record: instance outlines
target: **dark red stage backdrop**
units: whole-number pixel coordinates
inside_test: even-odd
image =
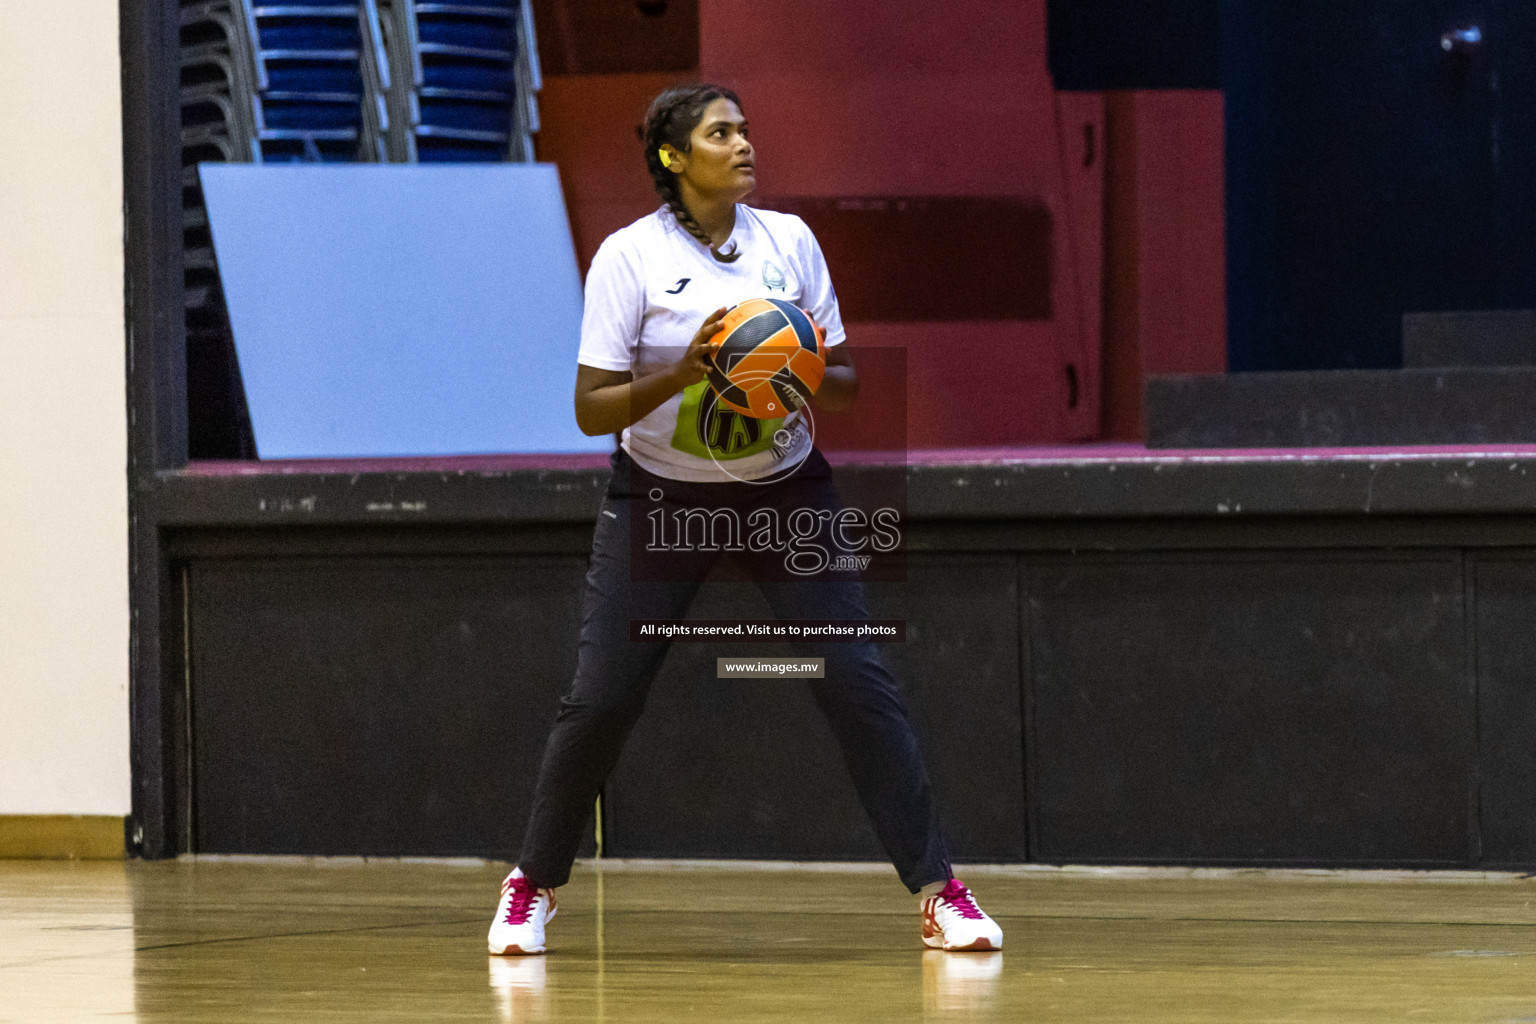
[[[906,349],[908,445],[923,448],[1137,438],[1141,432],[1141,379],[1149,372],[1225,369],[1222,106],[1219,92],[1189,91],[1109,93],[1057,92],[1047,70],[1045,0],[959,0],[943,5],[905,0],[808,0],[765,6],[722,0],[699,0],[698,72],[659,71],[639,48],[617,74],[548,74],[541,102],[540,158],[559,163],[583,264],[606,234],[653,209],[656,203],[641,165],[634,129],[650,96],[668,84],[700,77],[732,86],[742,95],[762,156],[756,202],[802,210],[838,207],[816,200],[961,200],[975,237],[948,240],[947,251],[927,251],[910,238],[923,219],[892,203],[866,216],[867,259],[841,245],[831,269],[847,290],[875,294],[890,281],[862,281],[861,274],[925,276],[924,258],[981,275],[998,287],[1042,296],[963,316],[952,308],[906,309],[895,319],[864,309],[847,318],[854,346],[898,346]],[[1041,252],[1042,264],[1026,261],[1029,275],[1048,274],[1049,281],[1011,279],[995,254]],[[985,226],[991,221],[1040,236],[1000,239]]]

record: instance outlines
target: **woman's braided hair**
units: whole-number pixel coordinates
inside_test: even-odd
[[[691,150],[690,137],[710,103],[723,97],[741,107],[740,100],[734,92],[723,87],[704,84],[695,84],[668,89],[654,99],[639,130],[645,146],[645,160],[656,190],[684,229],[708,247],[714,259],[730,264],[739,258],[739,252],[721,253],[683,202],[678,176],[667,169],[660,160],[660,147],[667,143],[682,153]]]

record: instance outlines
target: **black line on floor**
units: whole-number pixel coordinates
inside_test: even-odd
[[[138,946],[134,947],[134,953],[203,945],[253,941],[272,939],[326,935],[336,935],[358,932],[401,929],[472,923],[482,920],[482,916],[434,921],[424,921],[343,928],[216,938]]]

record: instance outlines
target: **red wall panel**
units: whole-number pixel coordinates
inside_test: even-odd
[[[1106,253],[1104,411],[1104,436],[1121,440],[1142,437],[1142,385],[1147,373],[1222,372],[1226,369],[1226,331],[1223,101],[1220,92],[1169,90],[1110,94],[1107,107]]]
[[[1050,212],[1053,319],[899,324],[871,320],[849,326],[852,345],[899,344],[907,348],[909,444],[914,447],[1029,443],[1094,437],[1099,427],[1095,388],[1098,338],[1084,338],[1069,237],[1055,95],[1046,70],[1044,0],[954,0],[947,4],[853,0],[806,0],[769,6],[726,0],[701,0],[700,59],[702,76],[737,88],[753,126],[762,195],[815,197],[979,196],[1027,198]],[[969,244],[988,245],[984,231]]]
[[[1149,372],[1222,372],[1226,369],[1225,318],[1225,250],[1223,97],[1216,91],[1163,91],[1138,93],[1139,185],[1142,222],[1139,238],[1145,286],[1140,310],[1143,366]]]
[[[669,85],[701,77],[739,90],[758,145],[759,192],[749,200],[949,196],[1026,199],[1047,211],[1050,319],[898,323],[871,319],[849,324],[853,346],[901,346],[908,376],[908,444],[920,448],[1140,437],[1141,385],[1147,372],[1225,368],[1225,319],[1222,115],[1220,94],[1204,92],[1056,93],[1046,69],[1044,0],[958,0],[946,5],[900,0],[797,0],[768,7],[731,0],[700,0],[700,72],[548,76],[541,98],[540,159],[559,164],[583,268],[604,236],[657,206],[634,132],[652,95]],[[970,244],[988,246],[985,230]]]
[[[537,154],[540,161],[557,163],[583,274],[598,246],[607,235],[656,209],[662,203],[652,186],[644,161],[642,144],[636,133],[651,99],[666,87],[693,80],[694,73],[659,72],[623,74],[546,76],[539,97],[541,128],[537,136]]]

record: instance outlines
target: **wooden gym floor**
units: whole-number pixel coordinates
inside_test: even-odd
[[[582,862],[561,897],[546,957],[490,958],[483,942],[506,865],[444,863],[206,860],[158,863],[0,862],[0,1022],[469,1021],[757,1022],[820,1021],[1221,1022],[1534,1022],[1536,1012],[1536,881],[1519,876],[1005,869],[959,871],[1007,934],[1003,952],[978,954],[928,952],[919,943],[917,906],[886,865],[844,870],[753,870]]]

